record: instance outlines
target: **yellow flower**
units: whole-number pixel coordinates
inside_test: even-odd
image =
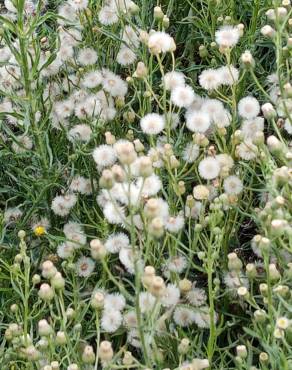
[[[37,226],[34,230],[35,235],[37,236],[41,236],[45,234],[46,232],[45,228],[42,226]]]
[[[280,329],[284,330],[288,328],[289,326],[289,320],[285,317],[281,317],[277,319],[276,326]]]

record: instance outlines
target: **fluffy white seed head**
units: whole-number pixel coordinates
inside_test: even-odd
[[[231,48],[235,46],[238,42],[240,37],[240,32],[238,28],[237,27],[229,26],[222,26],[217,32],[216,30],[215,37],[216,41],[219,46],[225,48]]]
[[[102,85],[104,90],[109,93],[112,97],[121,97],[125,96],[128,90],[128,87],[126,82],[119,76],[109,70],[104,68],[102,71],[103,79]]]
[[[120,65],[125,66],[131,65],[132,64],[136,61],[137,57],[137,56],[130,48],[123,46],[119,51],[117,55],[117,61]]]
[[[173,104],[180,108],[188,108],[193,102],[194,101],[196,96],[193,90],[190,86],[186,85],[182,86],[178,86],[174,88],[171,92],[171,100]]]
[[[119,233],[111,234],[107,239],[104,245],[106,249],[109,253],[117,253],[123,248],[128,248],[130,244],[130,243],[129,239],[127,235],[121,232]]]
[[[121,311],[125,308],[126,302],[124,296],[119,293],[109,293],[111,294],[106,294],[104,300],[104,306],[105,310],[114,308],[116,310]]]
[[[170,90],[170,91],[176,88],[177,87],[181,87],[185,85],[185,78],[184,74],[180,72],[173,71],[165,74],[163,81],[164,85],[166,90]]]
[[[238,111],[240,116],[244,118],[251,119],[257,117],[260,112],[260,107],[259,103],[257,99],[251,96],[248,96],[241,99],[238,104]]]
[[[239,76],[239,70],[232,65],[228,65],[230,66],[225,66],[220,68],[217,70],[220,75],[220,78],[222,82],[222,86],[223,85],[231,86],[237,83]]]
[[[76,263],[76,270],[77,274],[81,277],[89,277],[92,273],[94,270],[95,266],[95,262],[91,258],[82,256],[78,259]]]
[[[77,58],[78,62],[83,66],[92,65],[96,63],[98,58],[97,54],[93,49],[89,48],[85,48],[80,50]]]
[[[202,88],[203,88],[206,90],[211,91],[217,89],[221,86],[222,82],[221,75],[217,70],[213,69],[207,69],[202,72],[199,77],[199,82]]]
[[[243,184],[241,180],[238,177],[234,175],[230,176],[228,176],[224,181],[224,189],[227,195],[237,195],[241,193],[243,189]]]
[[[155,113],[150,113],[143,117],[140,122],[140,125],[143,132],[149,135],[156,135],[160,133],[164,128],[165,126],[165,122],[164,118],[160,115]]]
[[[198,133],[204,133],[208,130],[211,125],[211,120],[209,114],[202,111],[192,111],[186,115],[186,126],[190,131]]]
[[[155,31],[150,34],[148,41],[148,46],[151,53],[156,54],[164,53],[169,52],[173,52],[176,48],[176,46],[173,38],[168,34],[164,32],[155,32]]]
[[[118,13],[117,9],[111,6],[105,6],[103,7],[102,7],[98,14],[98,17],[99,21],[102,25],[109,26],[114,24],[118,22],[119,20]]]
[[[220,171],[220,167],[219,163],[217,159],[212,157],[207,157],[200,162],[198,168],[200,176],[205,179],[208,180],[214,179],[219,175]]]
[[[104,310],[102,315],[101,322],[101,326],[104,331],[108,333],[112,333],[116,331],[121,326],[122,322],[122,315],[120,311],[115,309],[115,307],[111,307]]]
[[[186,145],[183,151],[182,156],[185,162],[186,161],[188,163],[193,163],[198,158],[200,150],[199,146],[195,144],[192,142],[191,142],[187,144]]]
[[[68,2],[72,7],[72,8],[76,10],[74,11],[79,11],[84,9],[87,8],[88,4],[88,0],[69,0]]]
[[[96,163],[100,169],[110,166],[114,164],[117,158],[116,153],[112,146],[106,145],[104,144],[94,149],[93,154],[93,158]]]

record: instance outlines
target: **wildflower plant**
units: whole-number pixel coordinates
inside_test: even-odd
[[[233,2],[220,0],[163,2],[120,0],[73,0],[59,1],[5,0],[0,7],[0,67],[1,219],[0,271],[1,277],[1,335],[0,358],[1,369],[77,370],[126,369],[201,370],[205,369],[288,370],[292,367],[291,347],[292,209],[291,135],[292,131],[291,42],[292,13],[290,0]]]

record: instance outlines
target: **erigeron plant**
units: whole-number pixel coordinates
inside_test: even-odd
[[[141,9],[131,1],[89,2],[85,0],[70,0],[61,4],[57,11],[48,11],[50,3],[5,0],[1,54],[1,109],[4,157],[12,153],[28,167],[24,171],[19,163],[11,170],[7,163],[6,185],[17,179],[19,190],[9,189],[9,204],[4,213],[3,244],[17,243],[15,230],[25,229],[18,233],[20,244],[13,263],[1,256],[2,271],[18,298],[12,296],[9,301],[11,312],[5,316],[5,340],[0,355],[6,367],[37,369],[163,369],[198,370],[206,368],[270,369],[289,369],[291,339],[290,294],[291,266],[291,153],[288,142],[291,131],[291,86],[289,81],[290,3],[278,5],[265,13],[270,23],[261,29],[263,40],[274,43],[276,52],[275,74],[268,76],[269,91],[258,77],[258,62],[249,50],[238,53],[245,36],[245,27],[228,18],[214,23],[214,16],[210,13],[212,45],[200,47],[199,54],[209,67],[198,66],[198,79],[190,78],[180,59],[180,45],[176,43],[175,33],[167,30],[171,23],[162,6],[153,8],[153,25],[145,21],[144,2]],[[254,222],[247,244],[243,236],[247,222]],[[255,31],[258,5],[257,1],[250,29]],[[208,0],[207,13],[214,2]],[[192,18],[193,4],[188,17]]]

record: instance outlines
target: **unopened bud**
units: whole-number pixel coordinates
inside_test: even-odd
[[[26,234],[24,230],[20,230],[18,233],[18,235],[19,239],[23,240],[25,238]]]
[[[91,255],[93,259],[98,260],[103,259],[106,255],[106,249],[102,242],[98,239],[92,239],[90,243],[90,247]]]
[[[124,182],[126,177],[126,174],[124,170],[121,166],[116,164],[111,167],[111,171],[113,175],[115,181],[119,183]]]
[[[57,344],[59,345],[63,345],[67,343],[67,340],[65,332],[61,331],[58,331],[56,335],[56,338],[55,339]]]
[[[38,294],[41,299],[48,302],[53,299],[54,295],[54,291],[53,290],[49,284],[43,283],[40,287]]]
[[[125,142],[121,141],[123,142],[118,142],[115,146],[115,150],[116,150],[119,161],[123,164],[129,165],[135,161],[137,157],[137,154],[134,147],[133,143],[129,142]]]
[[[164,281],[161,277],[155,276],[152,280],[151,284],[150,289],[151,294],[155,296],[156,297],[161,297],[163,294],[165,290],[165,285]]]
[[[282,339],[284,336],[284,331],[279,328],[275,328],[274,332],[273,333],[274,337],[277,339]]]
[[[48,320],[43,319],[38,322],[38,331],[40,336],[48,336],[52,334],[53,333],[53,329],[52,328],[47,321]]]
[[[14,258],[14,262],[18,264],[20,264],[23,260],[23,255],[19,253],[20,254],[16,254]]]
[[[126,79],[126,81],[129,85],[133,83],[134,81],[134,80],[131,76],[127,76]]]
[[[122,363],[123,361],[123,365],[129,366],[133,364],[134,360],[134,358],[131,352],[127,351],[126,351],[123,358]]]
[[[268,285],[265,283],[261,283],[259,286],[260,291],[263,296],[266,297],[268,293]]]
[[[191,369],[194,370],[201,370],[209,368],[210,365],[208,359],[193,359]]]
[[[287,14],[287,9],[284,7],[279,7],[275,9],[276,14],[277,12],[278,19],[283,20],[286,18]]]
[[[241,23],[237,25],[237,27],[240,33],[240,37],[242,37],[244,33],[244,29],[245,27],[243,23]]]
[[[144,146],[140,140],[139,139],[135,139],[137,140],[134,140],[134,144],[136,152],[138,153],[143,152],[145,148],[144,147]]]
[[[108,341],[102,341],[100,344],[98,354],[99,352],[99,357],[101,360],[102,361],[108,362],[109,361],[113,358],[113,351],[111,343]]]
[[[261,28],[261,32],[263,36],[272,38],[275,34],[275,30],[269,25],[265,25],[265,26]]]
[[[259,356],[259,359],[261,363],[267,363],[269,361],[269,357],[267,353],[263,352],[261,352]]]
[[[183,338],[180,343],[178,347],[178,352],[181,354],[186,354],[188,352],[190,345],[190,340],[186,338]]]
[[[272,281],[276,281],[280,279],[281,277],[281,276],[275,264],[270,264],[269,267],[269,274],[270,278]]]
[[[35,285],[39,284],[41,280],[41,279],[40,275],[36,274],[34,275],[33,275],[32,279],[32,283]]]
[[[269,239],[265,237],[261,237],[258,243],[259,248],[263,251],[268,251],[270,249],[270,245],[271,243]]]
[[[146,77],[148,72],[147,68],[144,63],[140,61],[137,65],[136,70],[134,73],[133,77],[140,78],[142,79]]]
[[[138,13],[140,9],[139,6],[135,3],[136,2],[130,1],[128,5],[127,3],[127,10],[129,10],[129,12],[133,15],[138,14]]]
[[[69,307],[66,311],[66,316],[69,320],[70,319],[74,317],[76,312],[75,311],[73,308]]]
[[[263,144],[265,140],[265,137],[263,132],[259,131],[257,131],[257,133],[256,131],[252,140],[253,143],[257,145]]]
[[[284,147],[280,140],[276,137],[276,136],[272,135],[267,138],[267,145],[269,149],[272,153],[281,153],[283,151]]]
[[[246,287],[242,286],[243,287],[239,287],[237,290],[238,297],[239,296],[245,298],[247,298],[249,295],[249,293]]]
[[[263,309],[259,309],[254,312],[254,315],[255,321],[261,323],[265,322],[267,318],[267,314]]]
[[[124,97],[120,96],[119,96],[115,98],[115,104],[117,108],[123,108],[125,105],[125,101]]]
[[[183,181],[179,181],[178,184],[178,192],[181,196],[182,195],[186,192],[185,182]]]
[[[142,30],[141,29],[139,36],[140,41],[144,44],[148,44],[149,36],[149,35],[146,31]]]
[[[238,355],[240,358],[244,358],[243,359],[247,357],[247,350],[245,345],[238,345],[236,348],[237,357]]]
[[[110,132],[109,131],[105,133],[106,144],[108,145],[112,145],[115,144],[116,140],[114,135]]]
[[[279,285],[273,288],[273,292],[280,295],[280,296],[284,297],[288,296],[290,290],[288,286],[286,285]]]
[[[114,183],[114,177],[112,171],[108,169],[104,169],[106,170],[103,170],[102,175],[100,178],[99,183],[100,187],[106,189],[110,189],[113,187]]]
[[[142,277],[142,282],[145,288],[149,289],[150,285],[151,286],[153,278],[155,277],[155,271],[154,267],[150,266],[146,266],[144,270],[144,273]]]
[[[169,159],[170,168],[173,169],[175,169],[179,167],[180,163],[178,159],[173,155],[171,155]]]
[[[155,8],[154,6],[154,18],[157,20],[162,20],[164,16],[164,14],[160,6],[156,6]]]
[[[200,45],[199,48],[199,56],[202,58],[206,58],[208,55],[209,54],[207,49],[204,45]]]
[[[95,309],[99,309],[103,308],[104,304],[104,298],[105,298],[103,293],[101,292],[94,292],[91,298],[91,307]]]
[[[266,103],[262,105],[261,109],[265,118],[268,119],[275,118],[276,116],[276,112],[272,104],[270,103]]]
[[[275,169],[273,178],[275,182],[279,185],[284,185],[289,179],[289,170],[287,166],[283,166],[280,168]]]
[[[164,234],[164,224],[161,218],[160,217],[156,217],[150,222],[149,229],[149,233],[154,236],[154,237],[159,238]]]
[[[82,361],[87,364],[91,364],[95,362],[95,355],[93,349],[93,347],[89,345],[86,345],[83,351],[82,356]]]
[[[144,156],[139,158],[138,167],[139,176],[141,176],[145,178],[149,177],[153,172],[153,169],[152,162],[151,158],[147,156]]]
[[[59,362],[57,361],[53,361],[52,360],[51,365],[52,370],[59,370],[60,369]]]
[[[165,30],[166,29],[169,27],[170,23],[170,20],[169,19],[165,14],[162,20],[162,24]]]
[[[271,229],[273,233],[273,234],[278,236],[283,235],[286,229],[288,224],[286,220],[279,219],[275,219],[271,221]]]
[[[274,9],[268,9],[265,14],[269,20],[275,20],[276,16],[275,11]]]
[[[190,280],[186,279],[183,279],[179,281],[179,288],[182,294],[186,294],[188,292],[192,289],[192,282]]]
[[[35,361],[39,360],[40,356],[40,352],[32,345],[28,346],[25,350],[25,355],[26,355],[28,360],[31,361]]]
[[[59,290],[64,289],[65,285],[65,280],[60,272],[56,272],[56,274],[52,277],[50,281],[51,285],[54,289]]]
[[[77,364],[73,363],[71,364],[67,367],[67,370],[80,370]]]
[[[155,198],[150,198],[147,202],[144,209],[145,215],[149,218],[155,218],[159,213],[160,208],[160,204],[158,200]]]
[[[246,50],[241,56],[241,61],[243,65],[247,68],[253,68],[255,64],[254,58],[249,50]]]
[[[228,257],[228,269],[231,270],[239,271],[242,269],[242,265],[243,266],[241,261],[236,254],[237,253],[229,253],[227,257]]]
[[[49,279],[53,277],[56,274],[57,270],[53,263],[49,260],[46,260],[48,261],[43,262],[42,267],[42,276],[45,278]]]
[[[284,91],[287,97],[290,98],[292,97],[292,87],[291,83],[286,83],[284,86]],[[288,39],[291,40],[291,46],[289,47],[292,47],[292,38]]]
[[[18,312],[19,306],[16,304],[12,304],[10,307],[11,312],[14,313]]]
[[[209,143],[209,141],[205,135],[200,133],[197,133],[193,135],[193,139],[194,143],[202,147],[207,147]]]
[[[246,266],[246,275],[251,279],[255,278],[257,276],[257,272],[255,264],[251,263],[248,263]]]

